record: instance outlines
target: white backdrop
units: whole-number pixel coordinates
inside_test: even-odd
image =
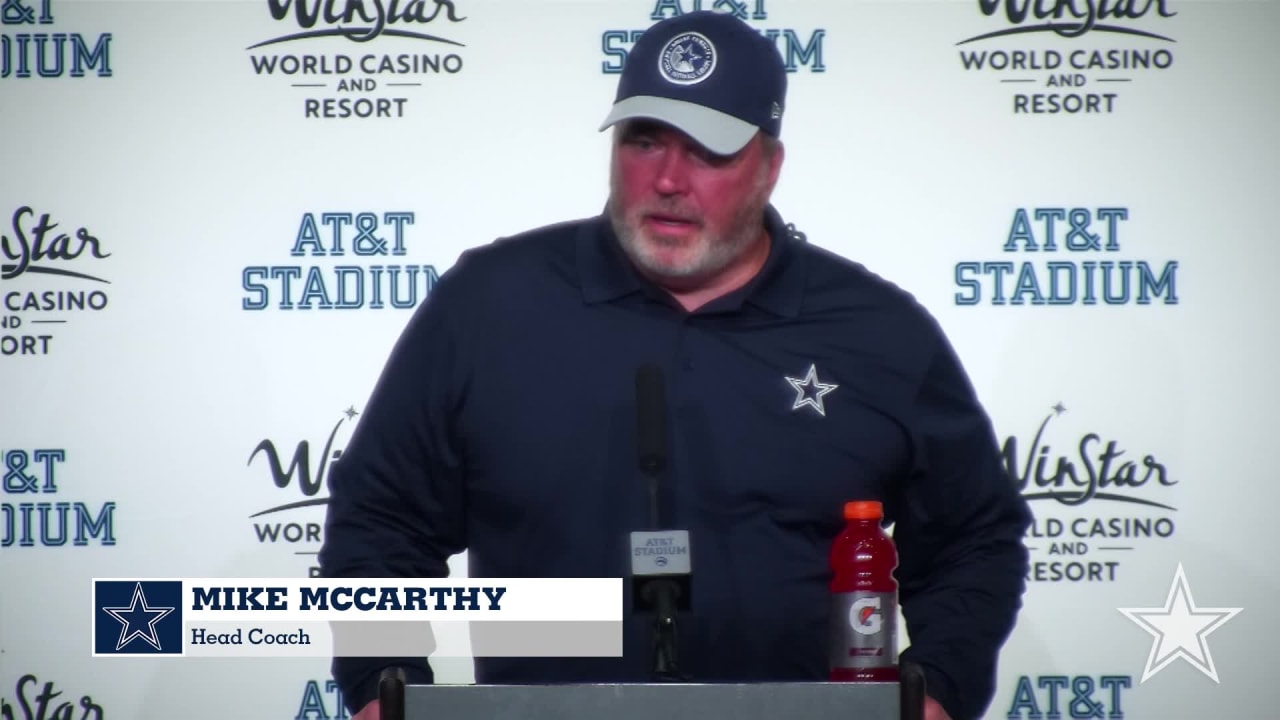
[[[341,449],[406,318],[462,250],[536,225],[598,213],[606,195],[607,136],[595,131],[612,98],[616,67],[631,32],[694,0],[459,0],[410,6],[441,13],[430,23],[391,22],[366,38],[323,36],[257,44],[335,25],[322,19],[305,28],[291,2],[277,21],[269,2],[7,0],[0,15],[0,263],[0,424],[0,717],[33,720],[46,682],[56,694],[42,717],[132,718],[343,718],[323,660],[125,660],[89,658],[89,578],[299,575],[313,567],[323,504],[277,508],[323,497],[323,460]],[[1278,2],[1126,2],[1085,31],[1003,33],[1046,21],[983,13],[981,1],[705,0],[704,6],[745,12],[795,63],[784,133],[788,154],[775,204],[814,242],[858,260],[919,296],[949,331],[995,421],[1037,515],[1028,603],[1005,653],[989,718],[1269,717],[1263,642],[1280,634],[1266,601],[1280,589],[1265,550],[1274,543],[1272,445],[1280,383],[1265,367],[1275,348],[1273,203],[1280,193]],[[1198,612],[1188,617],[1178,594],[1164,644],[1119,609],[1164,607],[1180,566]],[[391,117],[308,118],[307,101],[380,101]],[[1018,95],[1077,96],[1100,112],[1018,113]],[[438,61],[436,73],[362,72],[365,55],[417,62]],[[338,309],[299,309],[312,268]],[[289,55],[350,73],[283,75]],[[40,518],[69,518],[65,544],[40,534]],[[1242,609],[1195,642],[1194,630],[1213,618],[1204,608]],[[470,682],[467,662],[440,662],[441,682]],[[1059,281],[1080,277],[1074,302],[1035,304],[1034,297],[1071,298]],[[393,35],[390,30],[432,33],[456,45]],[[1173,655],[1177,629],[1193,631],[1183,656]],[[1135,57],[1151,68],[1104,66]],[[286,475],[303,442],[306,461]],[[330,252],[340,226],[343,255]]]

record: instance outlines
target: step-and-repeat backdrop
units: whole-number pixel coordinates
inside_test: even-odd
[[[1270,602],[1280,589],[1269,549],[1275,544],[1276,312],[1275,206],[1280,196],[1280,3],[1239,0],[250,0],[3,0],[0,9],[0,573],[0,718],[30,720],[155,718],[313,720],[347,717],[323,659],[91,659],[88,586],[92,577],[308,576],[321,540],[328,468],[352,432],[387,354],[407,319],[463,250],[533,226],[598,213],[606,197],[608,136],[597,132],[633,40],[655,19],[701,7],[736,13],[775,41],[791,72],[784,172],[775,204],[813,242],[855,259],[914,293],[949,331],[997,425],[1010,472],[1036,512],[1026,607],[1005,650],[989,719],[1274,717],[1268,646],[1280,633]],[[441,682],[471,682],[467,660],[440,661]]]

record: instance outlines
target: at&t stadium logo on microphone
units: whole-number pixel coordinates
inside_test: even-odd
[[[0,79],[113,77],[110,63],[111,33],[100,33],[95,37],[78,32],[66,32],[64,28],[55,27],[54,0],[2,0],[0,12]]]
[[[977,32],[957,41],[960,69],[1010,89],[1009,107],[1015,115],[1094,115],[1120,112],[1124,90],[1149,75],[1168,71],[1174,63],[1173,39],[1168,32],[1177,14],[1166,0],[977,0]]]
[[[651,0],[649,13],[646,19],[651,23],[692,12],[712,10],[729,14],[751,24],[768,23],[757,27],[758,32],[775,43],[783,59],[786,71],[792,73],[804,70],[813,73],[824,73],[827,69],[824,54],[824,44],[828,31],[823,28],[804,30],[774,26],[766,0]],[[632,47],[645,30],[641,28],[609,29],[603,32],[600,40],[604,58],[600,68],[604,74],[620,74]]]
[[[463,72],[463,43],[454,35],[459,23],[466,21],[453,0],[266,0],[267,12],[286,32],[249,45],[251,67],[256,76],[281,79],[297,95],[303,118],[315,119],[396,119],[409,116],[410,100],[420,98],[422,85],[436,83]]]
[[[65,327],[83,318],[106,310],[109,298],[106,288],[111,284],[102,274],[102,265],[111,255],[102,239],[86,226],[77,226],[48,212],[42,212],[25,205],[14,210],[9,228],[0,230],[0,357],[51,355],[57,346],[56,338]]]
[[[365,212],[326,211],[303,213],[289,242],[288,256],[293,263],[248,265],[242,269],[242,309],[248,311],[299,311],[412,310],[434,289],[439,277],[434,265],[406,264],[416,214],[408,211]]]

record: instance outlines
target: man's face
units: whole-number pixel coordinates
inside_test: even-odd
[[[627,122],[616,130],[612,157],[609,214],[624,249],[644,274],[674,289],[688,291],[710,286],[735,269],[735,261],[743,260],[763,237],[762,215],[780,171],[782,148],[767,152],[759,135],[734,156],[715,156],[685,134],[664,124],[639,120]]]

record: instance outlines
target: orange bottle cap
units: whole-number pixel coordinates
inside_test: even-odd
[[[883,515],[882,503],[878,501],[850,501],[845,504],[843,511],[844,519],[851,520],[881,519]]]

